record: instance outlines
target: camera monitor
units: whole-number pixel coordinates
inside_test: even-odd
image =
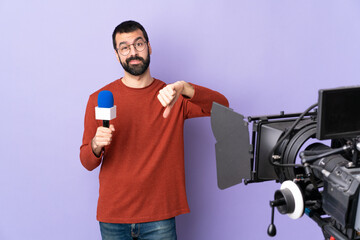
[[[319,90],[318,112],[317,131],[316,137],[320,140],[350,137],[355,137],[360,135],[360,85],[355,87],[351,87]]]

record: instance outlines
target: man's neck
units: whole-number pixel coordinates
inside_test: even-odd
[[[127,87],[136,88],[144,88],[150,85],[153,81],[153,79],[150,74],[149,69],[145,72],[145,73],[139,76],[135,76],[130,74],[126,72],[125,73],[124,78],[123,76],[122,81]]]

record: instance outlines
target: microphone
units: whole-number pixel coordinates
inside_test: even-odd
[[[113,95],[111,91],[104,90],[104,91],[99,92],[98,97],[98,105],[95,109],[95,116],[96,120],[103,120],[103,127],[109,127],[109,121],[115,118],[116,118],[116,106],[114,106],[114,100]]]

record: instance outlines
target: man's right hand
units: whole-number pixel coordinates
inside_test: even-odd
[[[95,135],[91,143],[92,149],[94,154],[98,157],[101,155],[101,150],[102,152],[103,147],[110,145],[112,138],[112,134],[115,130],[114,126],[112,124],[108,127],[110,128],[102,127],[103,126],[98,127]]]

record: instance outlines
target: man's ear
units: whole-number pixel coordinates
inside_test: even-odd
[[[150,55],[152,54],[152,49],[150,43],[151,42],[148,42],[148,46]]]

